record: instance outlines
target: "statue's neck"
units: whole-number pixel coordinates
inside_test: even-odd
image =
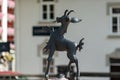
[[[69,24],[64,24],[66,25],[62,24],[60,30],[60,34],[62,35],[67,32],[67,29]]]

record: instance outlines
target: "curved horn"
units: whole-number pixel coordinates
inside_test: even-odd
[[[68,11],[69,10],[65,10],[64,15],[65,16]]]
[[[74,12],[74,10],[70,10],[67,15],[67,16],[72,12]]]

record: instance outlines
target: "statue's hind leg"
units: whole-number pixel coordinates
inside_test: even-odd
[[[76,80],[79,80],[79,71],[78,60],[75,54],[70,57],[71,61],[75,63],[76,67],[76,72],[77,70],[76,75]]]
[[[78,60],[79,59],[75,58],[75,62],[77,71],[76,76],[76,80],[79,80],[79,71]]]
[[[70,71],[71,70],[71,66],[72,62],[70,60],[68,66],[68,71]]]

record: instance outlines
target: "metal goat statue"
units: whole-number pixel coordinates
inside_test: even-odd
[[[68,32],[67,31],[68,25],[71,23],[76,23],[81,21],[80,19],[76,18],[71,18],[70,20],[69,14],[72,12],[74,12],[74,10],[69,10],[71,11],[65,10],[64,15],[60,17],[58,17],[56,18],[56,22],[61,23],[61,27],[60,28],[56,30],[51,33],[50,38],[47,44],[44,48],[43,51],[44,53],[47,52],[49,53],[48,60],[47,71],[46,69],[45,76],[46,80],[48,80],[48,73],[50,65],[50,63],[52,59],[53,55],[55,51],[55,50],[60,51],[67,51],[67,57],[68,57],[70,61],[68,65],[68,70],[70,70],[71,63],[75,63],[77,72],[76,75],[76,80],[78,80],[79,74],[78,60],[76,56],[76,52],[79,48],[79,52],[82,48],[82,46],[84,43],[82,42],[84,38],[81,39],[78,45],[75,45],[75,43],[71,41],[64,38],[64,33]]]

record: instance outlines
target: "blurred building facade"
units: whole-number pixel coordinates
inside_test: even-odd
[[[69,16],[73,17],[77,17],[83,20],[82,21],[82,22],[75,24],[72,23],[69,25],[67,33],[65,35],[66,38],[77,43],[78,43],[80,39],[84,37],[85,38],[84,43],[83,49],[80,53],[78,52],[77,51],[77,56],[79,60],[79,67],[81,72],[110,72],[110,68],[109,61],[110,57],[116,56],[113,52],[117,49],[117,51],[119,51],[120,45],[120,0],[69,0],[15,0],[16,4],[15,11],[16,18],[15,27],[16,34],[15,32],[16,52],[16,70],[21,72],[24,73],[35,74],[44,73],[46,66],[47,62],[46,61],[47,55],[42,53],[42,49],[45,45],[47,41],[49,38],[49,33],[46,33],[43,29],[47,26],[55,28],[54,29],[60,26],[60,24],[52,22],[59,16],[62,16],[64,12],[66,9],[70,10],[72,9],[76,11]],[[50,71],[51,75],[56,73],[56,66],[59,65],[67,65],[69,60],[67,59],[66,52],[56,52],[56,53],[53,58],[53,60],[51,64]],[[109,79],[105,79],[103,80],[107,80]],[[112,55],[110,54],[113,53]]]
[[[13,58],[15,54],[14,38],[14,27],[15,17],[14,13],[15,5],[15,1],[13,0],[0,0],[0,66],[1,64],[0,69],[0,71],[9,70],[15,70],[15,64],[14,64],[15,62],[13,60]],[[15,57],[14,59],[15,61]],[[10,66],[9,64],[10,62]]]

